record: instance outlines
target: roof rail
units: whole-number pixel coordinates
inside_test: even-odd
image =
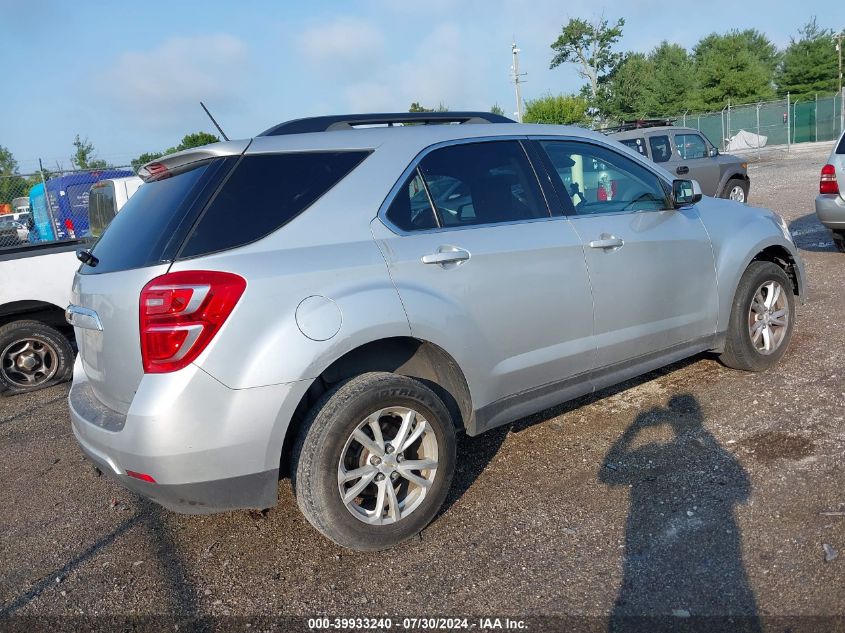
[[[336,115],[296,119],[281,123],[263,132],[258,136],[269,136],[353,129],[357,126],[374,125],[383,125],[392,126],[396,124],[432,124],[455,123],[461,124],[492,123],[513,123],[516,122],[503,116],[487,112],[471,112],[417,112],[395,113],[379,113]]]
[[[671,126],[675,124],[675,120],[669,119],[636,119],[622,122],[618,125],[597,129],[596,131],[607,133],[619,132],[645,128],[667,126]]]

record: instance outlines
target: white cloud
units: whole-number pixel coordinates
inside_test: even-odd
[[[221,34],[195,37],[175,37],[148,51],[123,53],[96,83],[102,98],[112,100],[130,116],[147,127],[163,130],[180,130],[185,119],[194,119],[200,100],[210,102],[215,109],[227,111],[238,101],[247,55],[246,45],[239,39],[231,35]]]
[[[329,70],[337,71],[354,65],[367,64],[381,57],[384,52],[385,44],[382,32],[369,21],[347,16],[343,16],[326,23],[315,25],[305,29],[296,38],[298,48],[308,61]]]
[[[437,26],[410,48],[408,56],[395,59],[380,58],[364,67],[351,68],[343,75],[342,92],[350,111],[383,111],[390,110],[405,111],[413,100],[433,108],[442,102],[453,109],[464,108],[471,104],[478,107],[479,94],[483,95],[479,69],[487,64],[478,50],[469,45],[467,35],[459,26],[453,23],[446,23]]]

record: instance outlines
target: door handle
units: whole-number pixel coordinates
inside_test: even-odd
[[[681,175],[689,173],[689,167],[684,165],[683,165],[676,168],[676,173],[680,175]]]
[[[623,239],[612,236],[589,242],[589,247],[593,248],[608,249],[614,249],[622,247],[625,244]]]
[[[468,251],[452,246],[440,246],[438,250],[431,254],[425,255],[421,258],[422,263],[427,264],[437,264],[441,265],[450,264],[459,264],[470,259],[471,255]]]

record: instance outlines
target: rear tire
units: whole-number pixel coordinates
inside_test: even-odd
[[[834,245],[839,252],[845,253],[845,230],[833,230],[833,241]]]
[[[70,379],[72,375],[74,356],[74,352],[68,339],[56,329],[41,322],[32,320],[21,320],[12,322],[0,327],[0,394],[11,395],[35,391]]]
[[[772,262],[756,261],[750,264],[743,275],[736,291],[727,333],[725,350],[720,356],[721,362],[731,368],[756,372],[764,371],[778,363],[788,348],[795,322],[795,303],[792,282],[782,268]]]
[[[750,187],[747,181],[740,179],[731,179],[726,184],[721,194],[721,198],[731,199],[743,203],[747,203],[748,199],[748,195]]]
[[[358,550],[378,550],[388,548],[420,532],[434,517],[446,498],[455,469],[456,453],[455,427],[446,406],[432,390],[413,378],[382,372],[373,372],[360,375],[339,384],[323,396],[306,418],[294,450],[293,485],[299,507],[310,523],[325,536],[343,547]]]

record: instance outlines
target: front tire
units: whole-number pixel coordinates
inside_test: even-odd
[[[9,323],[0,328],[0,394],[11,395],[35,391],[70,379],[72,375],[74,356],[74,352],[67,338],[55,328],[35,320],[22,320]]]
[[[300,433],[294,453],[296,461],[293,484],[300,509],[314,527],[337,544],[354,550],[378,550],[390,547],[420,532],[434,517],[446,498],[455,469],[456,453],[455,427],[446,406],[434,392],[416,379],[383,372],[373,372],[360,375],[341,383],[325,394],[310,412]]]
[[[739,179],[732,179],[727,182],[721,196],[721,197],[743,203],[748,202],[749,184],[747,181]]]
[[[755,261],[750,264],[743,275],[736,291],[727,333],[725,350],[719,358],[727,367],[756,372],[765,371],[779,362],[788,348],[795,322],[795,302],[791,280],[781,267],[771,262]]]

